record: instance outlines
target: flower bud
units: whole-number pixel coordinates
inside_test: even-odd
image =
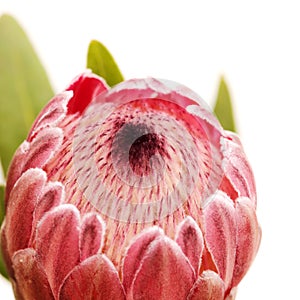
[[[27,138],[16,151],[8,173],[6,193],[6,215],[1,234],[1,246],[17,299],[129,299],[160,299],[164,300],[209,299],[232,299],[237,286],[247,272],[258,250],[261,234],[256,215],[256,193],[253,175],[237,135],[224,130],[200,97],[186,87],[169,81],[150,78],[125,81],[110,89],[102,79],[92,74],[85,73],[76,78],[65,91],[55,96],[42,111],[36,120]]]

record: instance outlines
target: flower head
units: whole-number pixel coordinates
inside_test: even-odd
[[[199,97],[186,87],[169,81],[150,78],[125,81],[110,90],[101,78],[85,73],[76,78],[66,90],[54,97],[38,116],[27,138],[15,153],[8,175],[6,193],[6,216],[1,235],[1,246],[17,299],[223,299],[232,297],[237,286],[249,268],[257,252],[261,235],[255,212],[256,206],[256,193],[253,175],[237,135],[223,130],[219,123]]]

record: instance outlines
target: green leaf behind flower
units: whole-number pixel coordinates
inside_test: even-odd
[[[51,87],[45,71],[31,44],[23,30],[13,17],[3,14],[0,18],[0,138],[0,155],[3,165],[4,173],[6,173],[11,159],[16,149],[25,138],[34,120],[41,109],[45,104],[53,95],[53,91]]]
[[[25,140],[31,126],[37,115],[48,100],[52,98],[54,94],[44,69],[32,46],[25,33],[13,17],[3,14],[0,18],[0,158],[2,162],[3,170],[0,163],[0,171],[2,174],[0,180],[0,224],[2,223],[4,216],[5,175],[13,155],[18,146]],[[0,273],[7,278],[7,275],[0,250]]]
[[[95,40],[92,40],[89,45],[87,57],[87,68],[91,69],[93,73],[94,73],[104,78],[109,86],[113,86],[125,80],[124,79],[114,59],[106,47],[101,43]]]
[[[214,112],[222,125],[224,129],[236,132],[236,127],[235,125],[233,109],[231,100],[228,88],[224,78],[222,77],[220,80],[217,98],[215,103]]]

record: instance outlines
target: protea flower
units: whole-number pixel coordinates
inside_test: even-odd
[[[27,138],[15,153],[8,175],[6,193],[6,217],[2,229],[1,244],[16,299],[115,299],[173,299],[233,299],[236,288],[247,271],[257,252],[261,235],[256,216],[256,193],[253,175],[237,135],[224,130],[199,97],[186,87],[172,82],[150,78],[126,81],[110,89],[103,80],[95,75],[85,73],[74,80],[66,90],[54,97],[38,116]]]

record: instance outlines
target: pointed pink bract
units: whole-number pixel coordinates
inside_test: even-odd
[[[34,240],[36,232],[35,231],[38,223],[46,213],[63,202],[64,194],[64,188],[61,184],[57,182],[53,183],[54,182],[48,182],[46,186],[44,187],[41,195],[39,199],[36,204],[33,216],[33,222],[32,227],[33,229],[31,238],[31,242]]]
[[[83,220],[80,231],[80,237],[79,241],[80,245],[80,260],[82,261],[93,255],[98,253],[101,249],[103,245],[105,227],[104,223],[100,217],[94,213],[86,214]]]
[[[26,171],[31,168],[42,168],[50,159],[57,151],[61,145],[63,137],[63,131],[59,128],[45,128],[39,132],[30,143],[26,141],[20,146],[15,155],[11,163],[8,174],[6,196],[6,206],[10,200],[10,193],[14,185],[20,176]]]
[[[67,107],[66,106],[69,100],[73,95],[73,93],[69,91],[65,91],[55,96],[43,109],[39,114],[34,123],[28,136],[28,141],[32,141],[37,132],[46,127],[52,127],[57,125],[65,116],[67,111]]]
[[[39,169],[30,169],[24,173],[16,183],[10,195],[10,200],[8,204],[5,225],[5,229],[7,239],[7,249],[10,256],[12,256],[15,251],[22,249],[27,248],[30,238],[32,230],[33,213],[37,202],[41,194],[46,181],[46,173]],[[24,200],[26,200],[26,205],[24,205]]]
[[[205,238],[208,249],[218,269],[220,277],[224,280],[226,288],[228,287],[231,281],[235,263],[236,241],[236,231],[235,210],[232,202],[228,196],[222,192],[218,192],[212,196],[210,201],[204,209]]]
[[[145,253],[134,279],[130,290],[128,294],[128,300],[141,299],[150,300],[154,299],[167,300],[181,300],[186,298],[195,280],[195,274],[190,264],[178,245],[173,241],[166,237],[159,237],[150,244],[149,247]]]
[[[137,236],[128,249],[124,257],[123,266],[123,284],[126,291],[128,291],[134,279],[136,273],[140,266],[142,260],[150,244],[164,233],[157,227],[155,227],[141,233],[139,236]]]
[[[231,134],[234,138],[221,138],[223,157],[224,155],[223,164],[223,168],[226,175],[229,180],[237,192],[239,196],[243,196],[248,197],[256,204],[256,188],[254,179],[252,171],[250,166],[247,160],[242,147],[240,143],[237,143],[238,139],[237,135]]]
[[[15,253],[12,259],[15,277],[18,283],[18,293],[22,295],[22,299],[27,300],[55,300],[45,273],[41,265],[38,260],[38,256],[35,250],[28,248],[29,249],[20,250]],[[34,276],[31,275],[34,274]]]
[[[80,219],[78,210],[72,205],[68,204],[64,204],[47,213],[37,226],[36,239],[36,250],[41,260],[42,265],[48,277],[49,282],[55,296],[57,295],[59,288],[67,274],[80,262],[79,243],[79,231]]]
[[[237,243],[235,264],[233,276],[232,287],[237,286],[248,270],[257,252],[260,243],[261,235],[261,231],[256,217],[254,205],[250,199],[246,198],[239,198],[237,202],[236,212],[237,226]]]
[[[10,195],[11,191],[14,186],[14,185],[23,172],[23,168],[25,163],[26,163],[26,157],[29,150],[30,144],[26,141],[24,141],[19,147],[16,151],[10,163],[10,166],[8,170],[6,186],[5,191],[5,206],[7,207],[8,203],[10,199]]]
[[[180,225],[177,234],[176,242],[178,243],[182,250],[189,260],[195,271],[195,274],[198,275],[200,265],[200,261],[204,247],[204,244],[202,232],[199,227],[196,223],[191,217],[187,217]]]
[[[224,284],[219,275],[214,272],[210,271],[204,271],[195,283],[189,294],[187,298],[187,300],[223,300],[224,298]]]
[[[98,254],[90,257],[76,267],[72,271],[67,277],[61,288],[59,295],[59,300],[109,300],[126,300],[125,295],[116,270],[113,265],[106,256]]]

